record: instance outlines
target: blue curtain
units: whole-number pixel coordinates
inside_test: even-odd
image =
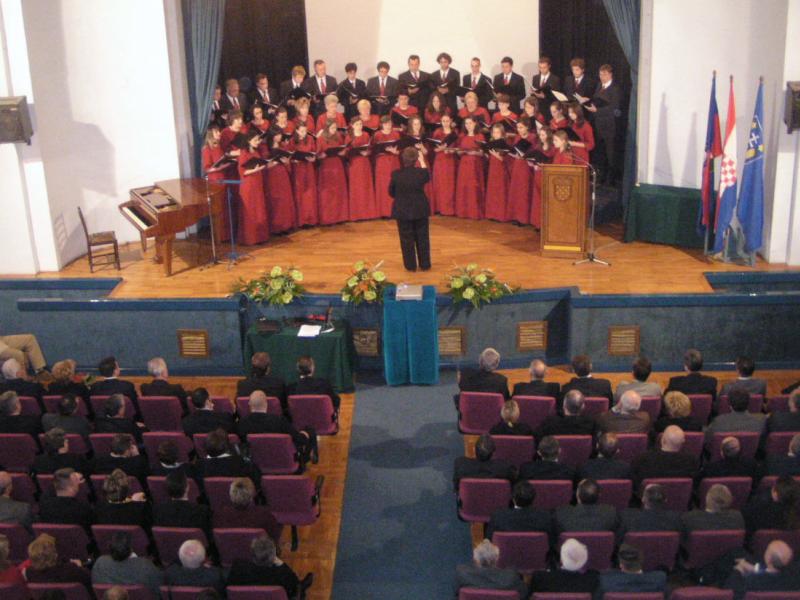
[[[194,141],[194,161],[195,173],[201,175],[201,152],[208,123],[214,88],[217,82],[221,57],[225,8],[225,0],[182,0],[182,8],[189,97]]]
[[[636,168],[637,94],[640,27],[640,0],[603,0],[604,7],[630,67],[631,79],[631,88],[625,144],[625,155],[623,168],[622,191],[622,201],[625,221],[627,221],[628,210],[632,191],[636,178]]]

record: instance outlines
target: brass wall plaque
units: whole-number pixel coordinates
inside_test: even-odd
[[[547,350],[547,321],[525,321],[517,323],[517,351]]]
[[[445,327],[438,330],[438,338],[439,352],[440,356],[463,356],[466,352],[466,332],[464,327]]]
[[[638,356],[640,352],[640,327],[635,325],[628,326],[610,326],[608,330],[608,354],[611,356]]]
[[[375,329],[357,328],[353,328],[353,341],[357,354],[361,356],[376,357],[380,355],[380,341],[379,330]]]
[[[190,358],[207,358],[210,354],[209,338],[207,330],[191,329],[181,329],[177,331],[180,356]]]

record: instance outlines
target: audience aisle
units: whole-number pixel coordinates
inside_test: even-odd
[[[471,554],[469,527],[457,520],[452,481],[453,458],[463,453],[463,440],[454,425],[452,397],[456,390],[454,373],[442,373],[442,384],[430,387],[376,387],[360,385],[357,390],[358,402],[354,413],[342,520],[332,596],[334,600],[369,599],[450,598],[455,566]]]

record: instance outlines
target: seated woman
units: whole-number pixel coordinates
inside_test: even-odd
[[[102,524],[138,525],[148,530],[151,523],[151,511],[143,492],[138,492],[131,495],[128,475],[120,469],[116,469],[104,480],[102,488],[104,500],[97,503],[95,511],[96,523]]]
[[[55,538],[47,534],[40,534],[28,547],[28,559],[29,565],[25,570],[24,575],[29,583],[81,583],[92,594],[91,576],[88,570],[71,562],[59,559]]]
[[[6,584],[19,585],[24,587],[26,583],[21,571],[18,566],[9,561],[10,547],[10,542],[6,535],[0,534],[0,584]]]
[[[702,431],[702,423],[691,416],[691,400],[686,395],[681,392],[673,391],[666,394],[663,401],[664,406],[663,411],[665,414],[656,420],[654,426],[655,433],[662,433],[669,425],[675,425],[679,427],[684,431]]]
[[[254,504],[256,490],[252,481],[245,477],[235,478],[230,486],[229,495],[232,505],[226,505],[214,511],[212,520],[213,528],[257,528],[264,529],[277,546],[279,542],[283,527],[277,521],[268,506]]]
[[[501,421],[493,426],[490,430],[491,435],[533,436],[533,432],[528,424],[519,422],[520,414],[520,410],[517,402],[512,399],[505,402],[501,410]]]
[[[252,540],[251,545],[251,560],[238,559],[234,560],[226,583],[230,586],[280,586],[284,588],[289,598],[294,597],[297,592],[299,581],[297,576],[290,567],[277,557],[276,547],[270,536],[264,535]]]
[[[89,403],[90,392],[84,381],[83,376],[76,375],[76,361],[69,359],[65,359],[54,364],[52,370],[53,381],[48,386],[48,395],[58,395],[73,394],[81,398],[86,404],[88,409],[91,410]]]

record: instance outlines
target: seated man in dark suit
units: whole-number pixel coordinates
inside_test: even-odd
[[[208,433],[217,429],[222,429],[229,433],[233,432],[235,427],[233,415],[228,413],[215,411],[213,402],[207,390],[201,387],[194,390],[191,395],[191,402],[195,409],[193,413],[188,414],[182,421],[183,429],[187,436],[191,437],[197,433]]]
[[[255,503],[257,491],[252,481],[246,477],[239,477],[232,481],[229,488],[229,503],[214,511],[212,524],[215,529],[226,528],[252,528],[263,529],[275,543],[279,543],[283,526],[278,523],[269,506]]]
[[[499,548],[493,544],[489,539],[485,539],[473,549],[473,562],[469,564],[457,565],[456,572],[455,592],[457,596],[461,587],[475,587],[484,589],[507,590],[516,590],[521,598],[527,598],[528,592],[526,584],[515,570],[499,568],[497,564],[499,557]]]
[[[578,485],[576,491],[577,504],[573,506],[562,506],[557,508],[555,512],[556,533],[576,531],[616,531],[618,524],[618,517],[616,509],[612,506],[605,504],[599,504],[599,497],[600,487],[597,482],[591,479],[583,479]]]
[[[149,473],[149,466],[146,457],[140,454],[134,439],[131,435],[124,433],[118,433],[111,440],[111,454],[95,456],[92,467],[93,474],[109,474],[116,469],[121,469],[129,476],[136,477],[141,482],[142,486],[146,486],[146,478]]]
[[[166,489],[169,500],[153,505],[153,525],[157,526],[189,528],[198,528],[204,531],[207,537],[211,534],[211,509],[206,505],[194,503],[188,500],[188,481],[186,476],[182,471],[176,470],[166,476]]]
[[[505,402],[501,410],[501,421],[490,428],[490,435],[511,435],[532,436],[533,432],[528,424],[519,422],[520,414],[520,410],[517,402],[512,399]]]
[[[340,405],[340,397],[336,393],[328,380],[323,378],[314,376],[315,366],[313,358],[309,356],[301,356],[297,362],[297,367],[299,378],[297,382],[289,385],[287,388],[287,396],[296,395],[325,395],[329,396],[332,402],[334,408],[337,413]]]
[[[45,432],[53,428],[59,428],[68,433],[77,434],[88,440],[88,437],[91,432],[91,426],[87,418],[78,414],[78,400],[76,396],[70,393],[66,393],[60,400],[57,407],[57,413],[46,413],[42,415],[42,428]]]
[[[736,437],[730,436],[723,439],[720,450],[722,459],[708,462],[703,466],[701,477],[706,478],[729,477],[749,477],[753,478],[757,475],[756,470],[757,466],[755,461],[741,456],[741,446],[739,441]]]
[[[492,514],[484,535],[490,540],[494,531],[511,532],[543,532],[551,535],[553,531],[552,522],[550,511],[533,508],[532,504],[536,495],[535,489],[528,481],[519,481],[514,485],[512,494],[513,508],[500,508]]]
[[[666,573],[662,571],[657,571],[644,572],[642,568],[642,550],[628,544],[622,544],[618,550],[619,571],[610,571],[600,574],[598,587],[595,593],[597,598],[602,598],[605,593],[612,592],[665,592],[667,581]]]
[[[260,489],[261,472],[256,465],[244,459],[230,446],[227,434],[222,428],[209,433],[205,442],[206,458],[200,459],[196,462],[195,466],[197,477],[201,480],[207,477],[247,477],[252,480],[257,489]]]
[[[780,530],[797,529],[799,524],[798,517],[800,513],[800,483],[790,476],[782,474],[770,489],[756,492],[750,499],[744,509],[743,514],[748,535],[760,529],[776,529]]]
[[[594,435],[596,428],[596,423],[594,419],[583,414],[585,403],[584,396],[579,390],[573,389],[566,393],[563,400],[563,416],[553,415],[546,417],[537,430],[535,436],[538,440],[545,436],[562,435]]]
[[[7,391],[0,394],[0,433],[23,433],[31,435],[36,441],[38,446],[38,435],[41,431],[40,420],[38,416],[34,415],[25,415],[21,414],[22,409],[18,394],[14,391]]]
[[[734,590],[734,600],[741,600],[746,597],[748,592],[794,592],[800,588],[800,573],[793,563],[794,556],[791,547],[782,540],[772,540],[765,550],[762,562],[754,564],[748,560],[738,559],[732,573],[725,581],[724,588]]]
[[[103,379],[93,383],[90,389],[92,396],[109,396],[118,393],[129,398],[132,401],[136,415],[131,415],[138,421],[142,421],[136,389],[132,382],[118,379],[120,372],[120,367],[115,357],[110,356],[103,359],[98,365],[98,369]]]
[[[648,433],[652,425],[651,416],[645,411],[641,411],[641,396],[635,390],[627,390],[621,397],[618,403],[609,410],[597,416],[596,421],[597,429],[602,432],[633,433]]]
[[[705,429],[707,442],[712,438],[714,433],[729,432],[755,432],[763,435],[765,429],[766,415],[759,413],[750,413],[748,409],[750,398],[749,393],[740,389],[735,389],[730,392],[729,397],[731,412],[717,415]]]
[[[618,439],[616,433],[605,433],[600,436],[597,445],[597,457],[591,459],[578,468],[578,479],[593,479],[597,481],[605,479],[632,479],[631,467],[629,463],[615,458],[618,452]]]
[[[653,478],[694,478],[698,475],[699,465],[698,458],[692,454],[682,451],[685,443],[685,433],[676,426],[668,426],[661,437],[660,447],[648,451],[638,456],[632,463],[632,467],[634,482],[634,488],[638,489],[644,479]]]
[[[513,391],[513,395],[551,397],[557,399],[560,394],[560,385],[556,382],[546,382],[545,379],[547,371],[546,363],[540,359],[534,359],[530,364],[531,381],[527,382],[522,382],[515,384]]]
[[[603,397],[608,398],[610,406],[613,402],[613,394],[610,381],[606,379],[592,377],[592,365],[590,357],[583,355],[578,355],[573,358],[572,363],[572,369],[576,376],[563,386],[561,392],[563,397],[570,390],[575,389],[581,391],[585,397]]]
[[[167,365],[164,359],[160,357],[156,357],[147,362],[148,373],[153,377],[151,383],[142,383],[141,388],[142,396],[160,396],[175,397],[179,399],[184,413],[188,412],[187,400],[188,394],[180,384],[172,384],[168,382],[169,374]]]
[[[510,398],[507,379],[504,375],[495,372],[500,362],[500,354],[493,348],[486,348],[481,353],[478,359],[479,369],[465,369],[458,372],[458,384],[460,392],[472,392],[495,393],[501,394],[506,399]],[[453,398],[458,409],[459,394]]]
[[[54,490],[47,489],[43,491],[39,504],[39,513],[38,518],[39,522],[80,525],[88,532],[93,521],[93,512],[91,506],[86,502],[77,498],[81,485],[84,481],[84,476],[70,468],[58,469],[54,474],[53,485]]]
[[[89,464],[81,454],[70,453],[69,441],[63,429],[53,427],[44,436],[44,452],[36,457],[31,468],[33,473],[49,474],[63,468],[71,468],[87,477],[89,473]]]
[[[125,397],[119,393],[115,393],[110,396],[104,401],[102,413],[95,416],[95,433],[126,433],[133,436],[139,444],[142,440],[142,429],[133,419],[133,415],[126,415],[126,408]]]
[[[280,400],[284,413],[288,413],[288,409],[286,399],[286,385],[282,378],[270,374],[271,368],[271,356],[266,352],[255,352],[251,359],[251,372],[249,378],[237,381],[237,397],[249,397],[254,391],[259,390],[265,393],[267,397],[275,397]]]
[[[773,432],[794,431],[800,431],[800,389],[792,392],[788,400],[788,412],[775,412],[771,413],[766,422],[766,429],[767,433]]]
[[[513,465],[503,460],[492,458],[495,448],[495,443],[489,434],[482,434],[475,443],[475,459],[464,456],[457,457],[454,464],[454,473],[453,477],[454,489],[458,491],[459,481],[464,478],[486,478],[507,479],[514,482],[516,475],[516,470]]]
[[[694,531],[719,530],[745,530],[745,521],[741,512],[731,508],[733,497],[727,486],[720,484],[714,484],[708,490],[705,500],[706,506],[705,510],[697,509],[681,514],[682,531],[684,539],[688,539],[688,534]]]
[[[617,532],[617,539],[620,543],[628,532],[648,532],[667,531],[680,532],[682,528],[679,512],[665,509],[666,499],[666,489],[660,484],[648,484],[642,492],[642,508],[625,508],[620,513],[620,520]]]
[[[568,538],[560,547],[560,564],[558,569],[550,571],[538,571],[534,573],[531,584],[532,593],[542,592],[563,593],[584,593],[591,594],[596,590],[598,583],[598,573],[593,570],[583,571],[588,559],[588,550],[586,546],[574,538]]]
[[[201,540],[186,540],[180,547],[178,553],[179,561],[168,566],[164,571],[164,583],[169,586],[184,586],[206,588],[216,590],[220,598],[224,592],[225,582],[222,570],[218,567],[204,564],[206,560],[206,552]]]
[[[15,392],[20,396],[33,397],[37,399],[41,407],[42,397],[45,393],[44,387],[38,382],[29,381],[25,369],[20,362],[13,358],[9,358],[2,363],[2,370],[3,378],[0,382],[0,391],[4,392],[9,391]]]
[[[703,357],[699,350],[694,349],[690,349],[683,355],[684,369],[688,374],[684,376],[676,376],[671,378],[665,392],[676,391],[680,391],[687,395],[698,394],[706,394],[711,395],[715,414],[717,406],[716,399],[717,382],[716,378],[703,375],[701,372],[703,365]]]
[[[30,530],[32,521],[32,512],[31,507],[28,503],[19,501],[12,499],[13,484],[11,476],[7,471],[0,471],[0,523],[9,524],[18,524]]]
[[[615,402],[618,402],[622,395],[629,390],[634,390],[643,397],[662,397],[662,388],[658,383],[647,381],[652,371],[652,364],[645,356],[639,356],[633,364],[632,369],[633,381],[623,381],[618,384],[614,393]]]
[[[765,380],[753,376],[755,369],[755,363],[753,359],[747,356],[741,356],[736,359],[735,364],[738,374],[737,380],[725,383],[720,390],[720,396],[727,396],[732,390],[737,389],[743,390],[752,395],[760,395],[766,399],[767,391],[767,384]]]
[[[764,474],[781,476],[783,475],[796,476],[800,475],[800,432],[791,438],[787,455],[768,455],[764,464]]]
[[[185,474],[187,478],[195,478],[196,473],[193,465],[188,462],[180,462],[179,449],[176,443],[171,440],[166,440],[159,444],[156,452],[158,461],[156,465],[151,467],[151,475],[156,476],[166,476],[174,472],[179,471]]]
[[[519,479],[548,480],[574,480],[575,476],[574,469],[568,465],[559,462],[560,448],[558,440],[554,437],[550,436],[546,436],[539,443],[537,450],[538,460],[534,460],[521,465],[519,473]]]

